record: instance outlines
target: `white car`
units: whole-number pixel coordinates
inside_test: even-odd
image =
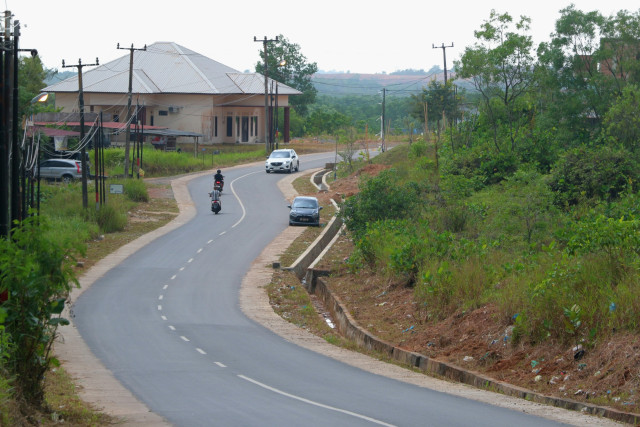
[[[265,166],[267,173],[279,171],[283,171],[289,173],[299,170],[299,159],[294,149],[278,149],[273,151],[272,151],[266,161]]]

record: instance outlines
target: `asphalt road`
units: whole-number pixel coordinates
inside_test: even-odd
[[[356,426],[363,425],[432,426],[489,426],[502,425],[539,426],[556,424],[545,419],[432,390],[370,373],[295,345],[246,317],[239,308],[238,293],[243,277],[261,250],[287,227],[288,203],[275,185],[284,175],[265,173],[262,166],[249,166],[226,171],[222,212],[216,216],[210,212],[207,194],[212,185],[212,177],[195,178],[188,187],[197,209],[196,217],[179,228],[153,241],[109,271],[81,295],[74,305],[75,325],[90,348],[121,383],[152,410],[176,426]],[[333,160],[332,154],[302,156],[301,170],[317,167]]]

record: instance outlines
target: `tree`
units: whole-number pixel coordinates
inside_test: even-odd
[[[572,5],[560,11],[561,16],[556,23],[555,31],[550,42],[541,44],[537,50],[541,66],[539,70],[542,93],[553,94],[541,100],[547,113],[558,126],[562,126],[567,138],[571,138],[578,143],[598,135],[601,129],[602,120],[610,107],[623,92],[628,84],[640,81],[640,66],[638,60],[640,52],[640,14],[620,10],[615,16],[605,17],[596,11],[582,12]]]
[[[39,57],[24,56],[19,59],[18,68],[19,98],[18,117],[23,117],[31,112],[30,110],[31,106],[30,101],[41,92],[46,85],[45,80],[51,75],[56,73],[57,71],[45,68],[42,63]]]
[[[514,24],[513,19],[508,13],[499,14],[492,10],[489,19],[474,33],[477,40],[476,44],[466,48],[460,60],[455,63],[459,78],[471,78],[474,86],[481,95],[483,110],[493,131],[494,145],[499,152],[503,149],[499,136],[503,131],[510,142],[511,151],[515,150],[520,129],[529,121],[530,117],[522,112],[532,112],[528,102],[528,95],[534,83],[534,61],[531,53],[532,39],[528,34],[530,22],[530,18],[523,16]]]
[[[613,142],[617,142],[630,151],[635,152],[640,144],[640,89],[635,85],[629,85],[623,89],[622,96],[618,98],[605,115],[604,119],[605,135]]]
[[[446,84],[432,79],[428,84],[427,88],[423,88],[422,93],[415,95],[411,95],[411,115],[422,123],[424,123],[425,115],[424,108],[425,102],[428,106],[428,120],[432,123],[440,123],[444,112],[447,120],[453,120],[461,117],[457,107],[459,100],[453,89],[453,84],[450,79]]]
[[[317,63],[311,63],[307,62],[307,58],[301,53],[299,45],[292,43],[282,35],[278,35],[278,40],[268,45],[267,53],[268,77],[301,91],[302,95],[294,96],[290,97],[289,102],[296,112],[302,116],[306,116],[308,112],[308,106],[315,102],[317,92],[310,78],[318,71]],[[264,50],[260,50],[260,60],[256,65],[256,72],[264,75]],[[284,65],[280,65],[283,60],[286,61]]]

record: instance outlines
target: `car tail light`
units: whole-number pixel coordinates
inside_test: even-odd
[[[81,173],[81,163],[76,161],[75,164],[76,162],[77,172],[80,173]]]

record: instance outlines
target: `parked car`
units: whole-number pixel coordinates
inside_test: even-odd
[[[320,210],[323,208],[319,204],[317,197],[305,196],[298,196],[293,200],[292,204],[288,206],[290,208],[289,221],[289,225],[312,225],[319,226],[320,220]]]
[[[42,161],[40,165],[40,177],[49,180],[61,180],[66,183],[70,182],[75,179],[81,179],[82,175],[82,162],[79,160],[54,158]],[[87,163],[88,170],[87,171],[87,175],[89,175],[89,163]]]
[[[299,159],[294,149],[278,149],[271,152],[265,163],[266,172],[269,173],[271,172],[282,171],[290,173],[295,170],[295,171],[299,171]]]

